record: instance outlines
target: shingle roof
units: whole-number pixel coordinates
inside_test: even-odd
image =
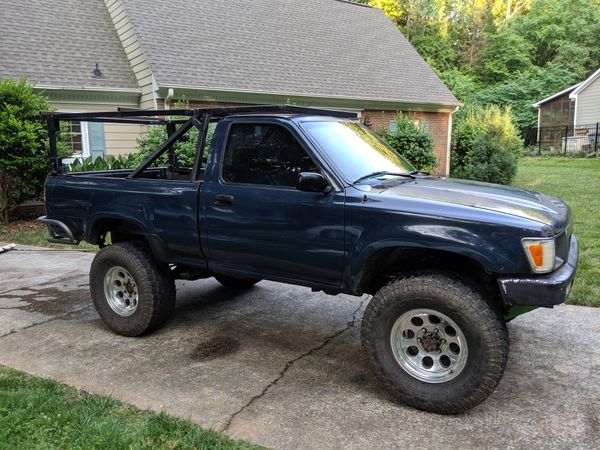
[[[427,65],[405,38],[380,10],[339,0],[123,0],[127,13],[140,38],[142,49],[160,86],[300,95],[385,100],[400,102],[457,105],[458,101]]]
[[[138,86],[104,3],[100,0],[0,0],[0,20],[2,30],[0,34],[0,78],[18,78],[24,75],[30,80],[45,86],[118,88],[137,90]],[[104,78],[94,78],[92,73],[97,62],[104,75]]]

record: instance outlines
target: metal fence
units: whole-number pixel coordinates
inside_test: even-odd
[[[546,127],[534,128],[527,128],[522,131],[523,138],[526,146],[535,147],[537,154],[575,155],[586,156],[593,156],[598,157],[600,152],[600,122],[595,124]]]

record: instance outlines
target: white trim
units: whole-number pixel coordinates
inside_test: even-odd
[[[441,103],[417,101],[404,99],[393,99],[369,97],[356,97],[341,95],[318,94],[304,93],[292,93],[278,92],[263,90],[257,90],[230,88],[210,88],[187,85],[172,85],[162,84],[158,87],[168,89],[181,89],[214,92],[239,93],[245,94],[286,96],[295,97],[301,97],[348,100],[381,102],[415,104],[419,105],[436,106],[444,108],[455,108],[463,105],[461,103]]]
[[[88,123],[83,121],[80,122],[82,138],[82,154],[83,158],[89,157],[90,155],[89,137],[88,128]]]
[[[72,163],[74,159],[80,156],[84,158],[90,156],[89,143],[89,137],[87,125],[87,122],[81,121],[80,122],[81,135],[82,147],[82,151],[81,156],[76,154],[70,158],[65,158],[65,160],[72,160],[68,164]],[[86,111],[76,109],[62,108],[56,112],[73,113],[85,113]]]
[[[559,97],[575,89],[583,83],[580,82],[565,89],[533,104],[532,106],[536,108],[540,108],[543,104],[557,97]]]
[[[446,161],[446,165],[445,176],[449,177],[450,173],[451,150],[452,127],[453,125],[453,115],[459,108],[457,107],[454,112],[450,113],[449,115],[448,126],[448,134]]]
[[[538,125],[537,132],[537,141],[539,144],[540,139],[541,117],[541,108],[538,108],[538,116],[537,121]]]
[[[39,85],[34,85],[34,89],[55,90],[61,90],[84,91],[109,92],[130,93],[140,94],[142,89],[128,88],[117,88],[91,87],[87,87],[79,86],[81,87],[71,86],[55,86],[41,85],[37,84]]]
[[[577,94],[574,98],[574,111],[573,126],[575,127],[577,123],[577,113],[578,101],[578,97]]]
[[[579,83],[578,87],[570,94],[570,98],[577,98],[575,97],[588,86],[599,76],[600,76],[600,69],[598,69],[598,70],[585,80],[583,82]]]

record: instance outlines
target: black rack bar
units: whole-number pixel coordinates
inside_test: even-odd
[[[355,113],[289,105],[259,105],[255,106],[225,107],[210,107],[190,109],[146,110],[121,109],[117,111],[101,112],[67,113],[45,112],[40,114],[42,118],[53,118],[59,120],[73,120],[92,121],[92,119],[125,119],[129,117],[130,121],[125,123],[133,123],[141,118],[146,118],[150,117],[156,120],[165,116],[175,116],[200,117],[204,114],[210,114],[212,120],[217,120],[230,115],[270,113],[317,115],[351,119],[358,117]]]

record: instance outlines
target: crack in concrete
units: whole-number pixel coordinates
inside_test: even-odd
[[[71,315],[76,314],[90,307],[90,304],[83,307],[57,316],[50,317],[47,319],[39,322],[35,322],[28,325],[15,330],[11,330],[7,333],[3,334],[0,334],[0,339],[20,332],[26,330],[35,326],[42,325],[57,320],[61,320],[67,318]]]
[[[12,292],[20,290],[28,290],[37,291],[40,289],[32,289],[43,285],[59,283],[73,278],[71,275],[79,271],[79,269],[75,269],[65,273],[59,278],[46,281],[35,284],[28,287],[19,287],[10,289],[6,291],[0,292],[0,296],[3,296]]]
[[[360,301],[359,305],[352,315],[351,321],[348,322],[346,327],[326,337],[321,344],[309,350],[295,358],[286,362],[284,367],[280,372],[277,377],[264,388],[261,393],[254,396],[238,410],[231,415],[225,423],[223,427],[217,431],[225,432],[230,428],[235,418],[243,412],[258,400],[265,396],[271,388],[277,384],[286,374],[289,369],[297,362],[302,359],[311,355],[327,346],[331,341],[355,326],[357,320],[356,316],[368,299],[365,299]]]

